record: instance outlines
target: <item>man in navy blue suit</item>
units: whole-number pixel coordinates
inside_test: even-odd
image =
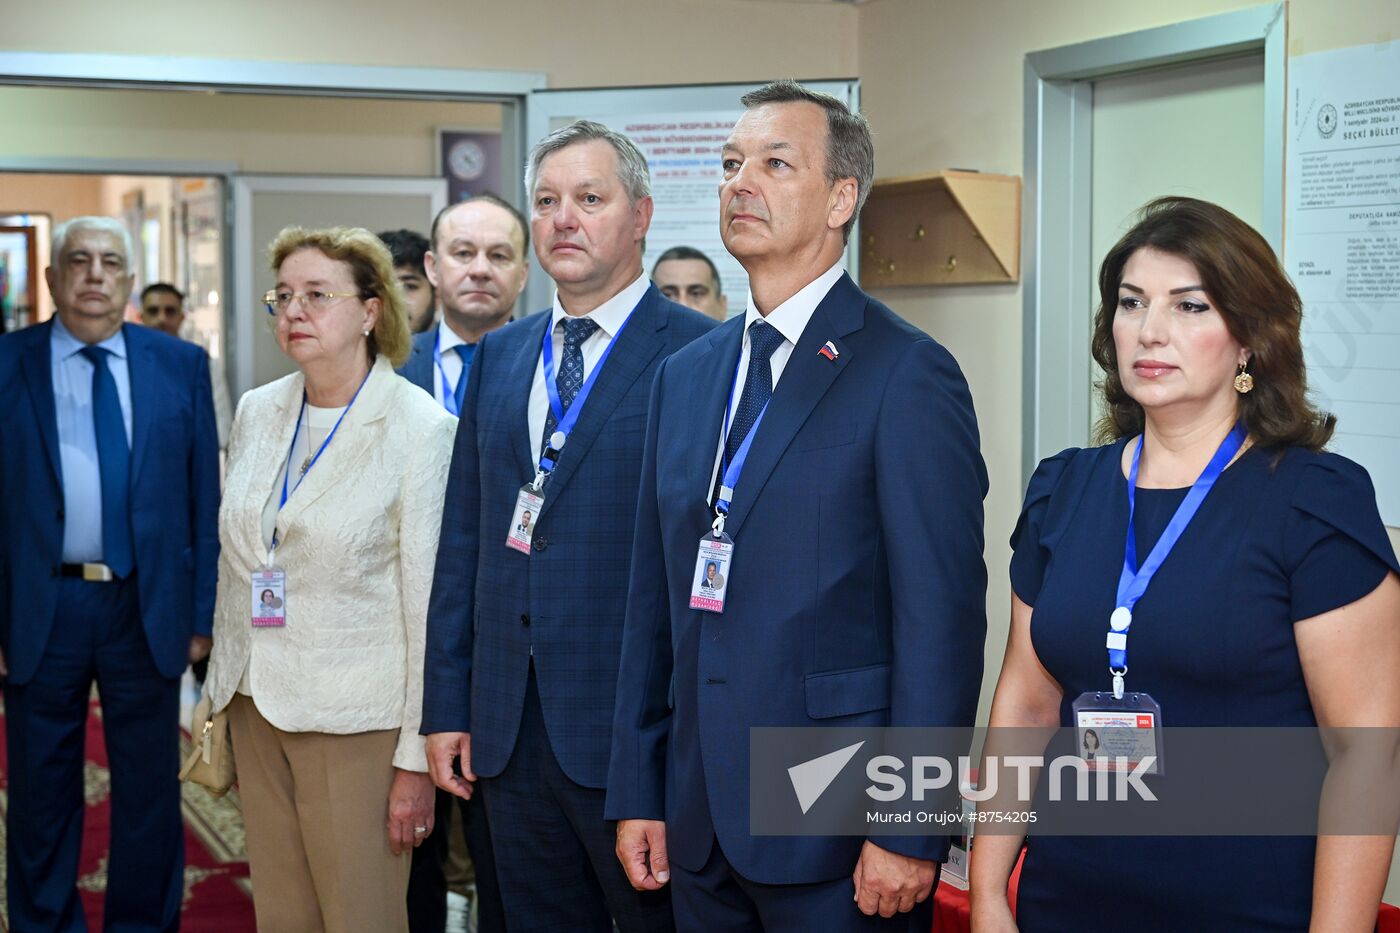
[[[453,415],[461,413],[472,361],[481,338],[507,324],[529,276],[527,221],[514,206],[491,194],[480,194],[443,208],[433,220],[423,269],[437,294],[443,317],[436,325],[414,337],[411,355],[398,373],[427,391]],[[409,933],[440,933],[445,929],[447,882],[445,871],[454,796],[439,788],[435,804],[435,825],[439,827],[413,854],[408,893]],[[475,876],[479,933],[499,933],[506,929],[487,815],[481,796],[460,801],[464,829]]]
[[[715,322],[663,298],[643,273],[641,253],[653,210],[646,161],[629,139],[598,124],[581,121],[552,134],[533,149],[527,173],[536,256],[557,287],[553,309],[508,325],[481,341],[472,365],[452,463],[428,622],[423,721],[431,773],[438,785],[466,797],[479,779],[490,820],[508,926],[513,933],[537,930],[669,930],[673,921],[665,894],[633,890],[613,855],[613,830],[603,817],[613,706],[649,389],[660,361],[712,328]]]
[[[123,312],[132,288],[131,243],[124,227],[110,218],[70,220],[56,229],[47,280],[58,313],[53,320],[0,338],[0,515],[0,628],[9,773],[7,894],[12,930],[79,931],[87,929],[76,886],[84,807],[83,738],[92,683],[97,683],[111,774],[111,841],[104,916],[108,929],[176,931],[183,889],[184,852],[178,780],[179,679],[187,665],[209,653],[217,562],[218,445],[207,357],[201,348],[150,328],[123,324]]]
[[[397,372],[430,393],[452,414],[459,415],[473,358],[481,338],[508,323],[529,275],[529,235],[525,219],[515,207],[492,194],[481,194],[443,208],[434,219],[430,233],[430,249],[423,258],[426,274],[436,292],[443,319],[436,326],[414,336],[411,356]]]
[[[937,864],[947,856],[946,837],[756,837],[750,834],[749,729],[756,726],[971,726],[976,712],[985,628],[982,500],[988,487],[970,395],[957,365],[944,348],[860,290],[841,269],[844,245],[873,177],[873,150],[866,121],[834,98],[782,81],[743,97],[745,110],[724,148],[720,194],[722,239],[750,275],[747,311],[662,363],[651,400],[618,691],[606,815],[619,821],[617,851],[634,885],[648,891],[670,884],[679,929],[929,929]],[[725,558],[723,598],[699,586],[709,559]],[[715,539],[712,525],[722,513],[724,539]]]

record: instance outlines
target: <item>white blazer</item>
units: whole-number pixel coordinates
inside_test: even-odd
[[[253,702],[266,720],[282,731],[345,734],[394,729],[401,733],[392,764],[405,770],[427,771],[423,737],[419,736],[426,618],[456,422],[424,391],[397,375],[381,355],[329,446],[279,514],[276,563],[286,574],[286,626],[252,629],[250,574],[266,560],[261,517],[288,455],[303,398],[304,376],[299,372],[246,393],[238,407],[228,448],[228,467],[219,519],[221,546],[212,656],[205,688],[216,711],[227,706],[247,669]]]

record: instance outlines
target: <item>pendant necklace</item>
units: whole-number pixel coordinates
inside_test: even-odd
[[[309,417],[304,417],[304,423],[306,427],[307,441],[307,453],[300,467],[299,475],[303,477],[309,469],[313,459],[316,448],[312,435],[312,430],[309,421]]]

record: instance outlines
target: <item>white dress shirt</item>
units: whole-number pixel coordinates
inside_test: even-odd
[[[92,397],[94,365],[80,351],[87,345],[77,339],[55,314],[50,335],[51,377],[54,396],[65,514],[62,561],[66,563],[97,562],[103,560],[103,536],[101,482]],[[108,351],[106,363],[115,383],[129,446],[132,434],[132,411],[127,350],[123,331],[119,328],[113,336],[96,345]]]
[[[738,376],[730,403],[727,423],[731,423],[745,386],[750,357],[750,328],[755,321],[762,320],[774,327],[785,338],[771,354],[772,389],[775,390],[795,347],[817,307],[844,273],[843,261],[839,261],[824,273],[809,283],[765,316],[758,311],[751,290],[748,294],[741,354],[738,363]],[[726,444],[723,423],[718,443],[713,475],[717,476]]]
[[[449,327],[444,320],[438,324],[438,334],[437,339],[441,361],[441,370],[435,363],[433,375],[434,396],[439,405],[446,406],[443,390],[443,379],[444,375],[450,388],[454,393],[458,382],[462,375],[464,366],[461,356],[452,348],[467,343]]]
[[[645,294],[650,284],[646,275],[642,274],[626,288],[583,317],[593,320],[599,327],[581,346],[584,366],[584,376],[586,380],[608,345]],[[537,363],[529,397],[528,422],[532,448],[537,454],[542,452],[542,436],[549,406],[542,353]],[[568,316],[561,303],[556,290],[552,311],[551,330],[556,377],[562,365],[564,330],[561,322]]]

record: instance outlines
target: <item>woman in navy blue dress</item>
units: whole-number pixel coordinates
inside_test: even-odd
[[[1301,301],[1265,240],[1230,212],[1186,197],[1152,201],[1102,264],[1093,353],[1104,372],[1104,447],[1066,450],[1042,462],[1032,477],[1013,540],[1011,632],[991,714],[991,726],[1075,726],[1071,705],[1081,694],[1110,687],[1105,638],[1118,601],[1129,515],[1128,474],[1138,454],[1133,528],[1137,557],[1147,556],[1192,487],[1221,449],[1223,470],[1131,612],[1131,689],[1152,694],[1167,726],[1400,726],[1400,573],[1365,469],[1324,449],[1336,421],[1309,406],[1300,337]],[[1112,925],[1135,931],[1372,930],[1391,861],[1393,837],[1037,837],[1031,832],[1014,917],[1005,890],[1023,836],[978,835],[972,864],[973,930],[1078,931]],[[1248,432],[1236,454],[1227,446],[1237,423]]]

